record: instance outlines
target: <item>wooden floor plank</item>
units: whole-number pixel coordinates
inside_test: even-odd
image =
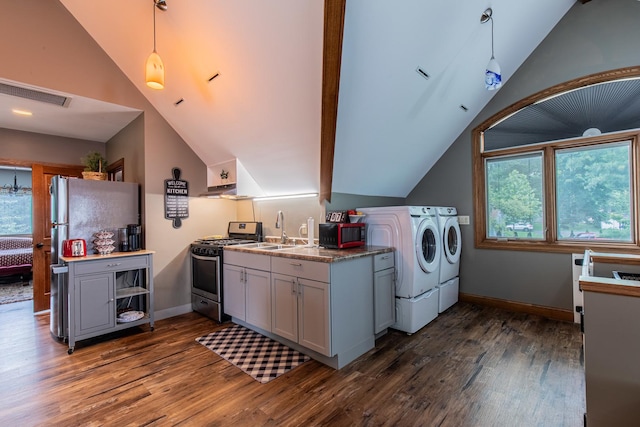
[[[141,327],[78,343],[75,352],[68,356],[66,346],[51,338],[47,316],[33,315],[29,303],[0,306],[0,345],[3,350],[0,365],[0,424],[27,426],[53,425],[244,426],[328,425],[333,426],[581,426],[584,409],[584,379],[581,334],[577,325],[460,302],[412,336],[392,330],[376,341],[376,347],[338,372],[312,360],[268,383],[262,385],[194,340],[224,327],[194,312],[156,322],[154,331]]]

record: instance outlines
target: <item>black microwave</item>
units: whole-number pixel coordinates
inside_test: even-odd
[[[365,223],[324,223],[319,225],[319,245],[326,248],[337,249],[350,248],[355,247],[364,246],[366,241]]]

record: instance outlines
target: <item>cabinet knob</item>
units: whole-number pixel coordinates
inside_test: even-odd
[[[36,244],[36,248],[40,249],[41,248],[44,246],[44,243],[40,242]]]

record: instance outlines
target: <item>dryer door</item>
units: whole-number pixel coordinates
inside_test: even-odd
[[[428,273],[432,273],[439,267],[440,259],[440,252],[441,250],[439,242],[438,231],[436,224],[429,218],[420,221],[415,238],[415,245],[416,257],[422,270]]]
[[[461,233],[457,217],[447,217],[443,231],[443,249],[445,257],[450,264],[454,264],[458,262],[460,258],[461,248]]]

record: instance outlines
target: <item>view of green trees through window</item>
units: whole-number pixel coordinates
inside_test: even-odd
[[[620,143],[556,150],[556,180],[558,240],[589,239],[600,239],[620,241],[631,241],[630,221],[631,217],[631,177],[630,173],[631,151],[630,141]]]
[[[631,220],[632,216],[631,179],[631,167],[632,153],[630,141],[555,149],[555,187],[557,240],[575,240],[594,239],[627,242],[632,242]],[[487,237],[494,238],[545,239],[544,205],[545,207],[543,156],[542,150],[524,154],[486,158],[487,219]]]
[[[13,194],[4,191],[0,193],[0,235],[7,235],[28,234],[32,234],[32,198],[31,194]]]
[[[488,237],[513,237],[542,238],[544,226],[543,215],[543,195],[542,152],[538,152],[520,156],[509,156],[489,159],[486,161]]]

